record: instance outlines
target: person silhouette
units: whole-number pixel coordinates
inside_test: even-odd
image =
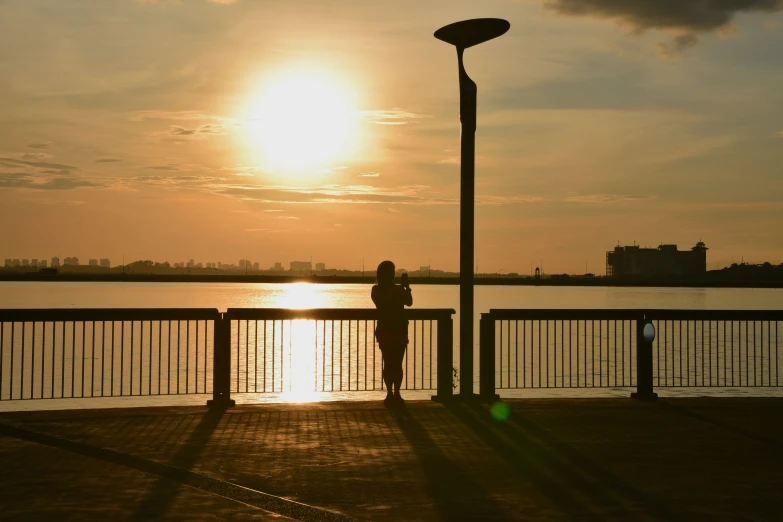
[[[394,285],[395,265],[389,260],[381,262],[378,266],[376,274],[376,283],[372,288],[371,297],[379,313],[375,333],[383,359],[383,369],[382,376],[387,389],[387,396],[384,400],[384,405],[389,406],[396,404],[403,405],[404,401],[400,394],[400,389],[403,378],[403,360],[408,342],[408,322],[404,316],[404,306],[412,306],[413,301],[411,291],[406,273],[402,274],[402,285]]]

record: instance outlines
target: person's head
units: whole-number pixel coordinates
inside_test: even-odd
[[[395,273],[395,264],[391,261],[388,260],[381,262],[378,266],[376,274],[376,280],[377,284],[381,285],[388,284],[393,284]]]

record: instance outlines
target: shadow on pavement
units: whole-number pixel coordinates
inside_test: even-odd
[[[416,455],[426,476],[429,491],[437,509],[443,520],[505,520],[509,518],[489,496],[484,489],[442,452],[419,422],[404,408],[391,410],[400,429],[407,439]]]
[[[679,517],[645,494],[556,438],[549,432],[542,429],[516,410],[506,422],[494,421],[487,408],[476,404],[448,404],[447,408],[500,456],[507,461],[518,475],[531,483],[546,496],[570,519],[602,519],[628,520],[637,519],[643,514],[664,521],[677,521]]]

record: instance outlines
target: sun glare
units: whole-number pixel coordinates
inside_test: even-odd
[[[303,69],[284,72],[271,78],[262,89],[253,95],[246,114],[251,147],[256,147],[264,166],[288,172],[326,167],[330,163],[343,159],[350,153],[356,120],[355,102],[349,88],[335,78],[323,72]]]

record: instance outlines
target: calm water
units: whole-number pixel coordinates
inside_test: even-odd
[[[216,308],[221,311],[230,308],[272,307],[289,308],[373,308],[368,285],[291,284],[140,283],[94,283],[0,282],[0,308]],[[658,308],[691,309],[783,309],[783,291],[778,289],[650,288],[580,287],[477,286],[476,291],[476,354],[478,354],[478,314],[493,308]],[[455,286],[435,285],[418,285],[413,288],[414,308],[452,308],[456,310],[454,340],[458,343],[459,288]],[[78,402],[81,407],[99,407],[145,404],[171,404],[171,397],[147,397],[143,398],[120,398],[71,401],[28,401],[23,404],[0,403],[0,409],[72,407],[68,402]],[[552,396],[556,395],[585,396],[628,395],[625,389],[504,391],[504,396]],[[715,390],[658,390],[663,394],[693,393],[706,394],[732,393],[777,394],[778,390],[735,390],[719,389]],[[354,392],[350,394],[330,394],[316,397],[320,399],[366,398],[379,396],[380,392]],[[177,398],[176,403],[190,402],[203,403],[203,398]],[[246,397],[242,400],[270,400],[265,396]],[[431,394],[419,392],[414,398],[426,398]],[[455,361],[458,365],[458,349],[455,345]]]

